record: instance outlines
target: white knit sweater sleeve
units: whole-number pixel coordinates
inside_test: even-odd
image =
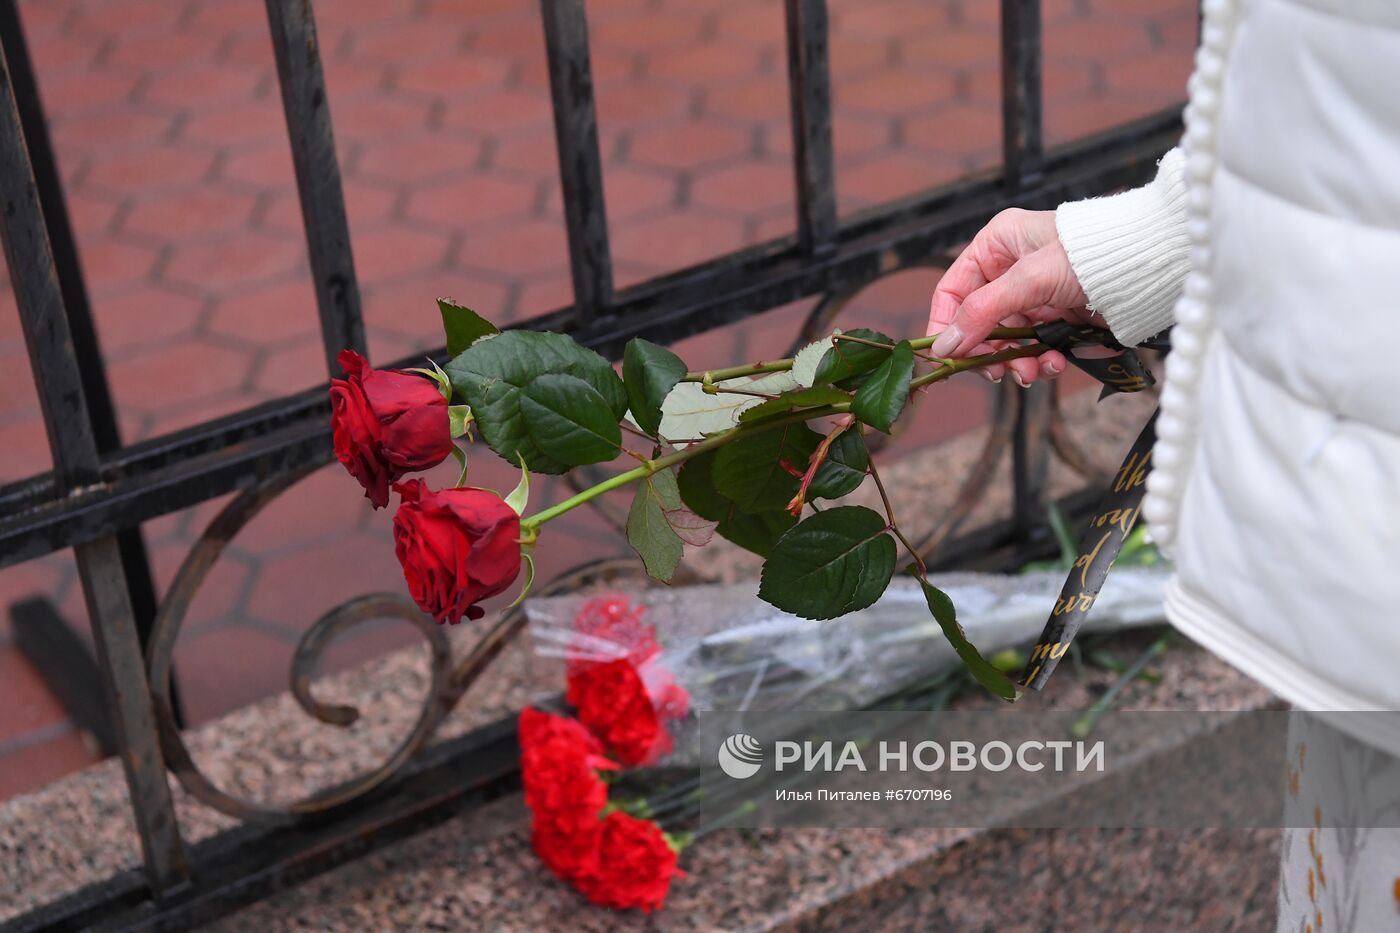
[[[1117,340],[1131,347],[1173,324],[1172,314],[1188,271],[1190,243],[1187,232],[1185,204],[1184,156],[1178,147],[1163,156],[1155,179],[1146,186],[1110,196],[1060,204],[1055,216],[1058,234],[1088,300],[1088,308],[1102,314]]]

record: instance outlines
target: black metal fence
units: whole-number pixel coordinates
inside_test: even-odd
[[[442,635],[430,624],[421,627],[434,650],[432,694],[414,731],[390,760],[371,774],[300,805],[278,810],[242,803],[215,788],[195,769],[178,735],[178,706],[170,687],[170,657],[184,607],[224,544],[266,501],[332,456],[324,386],[137,444],[121,445],[72,230],[14,0],[0,0],[0,230],[53,457],[54,470],[0,488],[0,567],[72,547],[89,609],[101,679],[144,855],[142,870],[126,872],[18,919],[19,928],[79,928],[95,923],[173,928],[198,923],[508,789],[514,778],[514,736],[507,722],[425,749],[433,729],[520,624],[504,619],[454,668]],[[575,301],[517,326],[566,332],[609,356],[635,335],[667,343],[809,296],[821,296],[807,329],[821,331],[851,296],[876,279],[908,267],[933,265],[1004,207],[1041,207],[1141,182],[1180,134],[1179,107],[1048,153],[1042,143],[1040,10],[1036,0],[1002,0],[1003,167],[839,221],[836,212],[826,0],[785,0],[797,213],[795,234],[618,291],[613,286],[584,0],[541,0]],[[266,0],[329,373],[339,375],[334,356],[345,347],[365,351],[365,333],[311,0]],[[1016,505],[1010,521],[975,538],[982,550],[1030,540],[1042,511],[1045,464],[1052,448],[1081,469],[1069,441],[1052,430],[1050,387],[1003,395],[992,443],[1013,453]],[[140,532],[141,523],[233,491],[242,491],[194,548],[166,598],[158,605]],[[370,596],[349,602],[314,626],[296,652],[295,691],[309,712],[331,722],[337,714],[310,699],[305,668],[333,632],[359,618],[387,614],[422,620],[400,603]],[[195,846],[181,840],[166,771],[199,798],[245,820],[243,826]],[[939,535],[955,529],[985,480],[973,475]]]

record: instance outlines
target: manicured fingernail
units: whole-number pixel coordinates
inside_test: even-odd
[[[1057,361],[1047,361],[1043,368],[1046,373],[1051,376],[1059,375],[1062,372],[1064,364]]]
[[[958,347],[962,340],[962,333],[957,325],[951,325],[941,332],[929,349],[930,355],[937,357],[942,356],[947,356]]]
[[[1012,370],[1013,378],[1017,385],[1023,388],[1027,388],[1029,384],[1024,379],[1018,371]]]
[[[994,377],[990,371],[985,369],[978,369],[977,371],[979,375],[991,384],[997,384],[1001,382],[1001,376],[996,376]]]

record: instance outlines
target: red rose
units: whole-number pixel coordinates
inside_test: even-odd
[[[576,709],[579,720],[600,739],[605,747],[623,764],[634,765],[653,762],[671,751],[671,738],[662,725],[660,716],[639,673],[630,660],[621,658],[610,662],[581,664],[568,674],[566,699]]]
[[[403,497],[393,521],[396,554],[404,572],[410,595],[421,609],[442,623],[458,623],[463,615],[475,620],[485,613],[475,604],[508,589],[520,570],[520,517],[499,495],[479,488],[456,488],[434,491],[418,480],[408,480],[393,487]]]
[[[331,380],[333,444],[337,458],[364,488],[375,509],[388,505],[390,485],[407,473],[428,469],[443,461],[451,453],[452,443],[447,401],[433,383],[414,374],[370,369],[367,360],[352,350],[343,351],[337,356],[347,378]]]
[[[678,867],[678,856],[656,823],[631,816],[621,811],[613,811],[603,820],[599,856],[599,872],[578,878],[574,884],[591,901],[600,905],[620,909],[639,908],[647,912],[663,907],[672,878],[685,875]]]
[[[578,722],[529,708],[522,711],[519,720],[519,739],[522,751],[521,763],[525,800],[533,815],[532,843],[541,860],[557,875],[568,880],[597,870],[602,826],[599,814],[607,802],[607,788],[597,771],[616,769],[616,764],[603,757],[601,745]]]

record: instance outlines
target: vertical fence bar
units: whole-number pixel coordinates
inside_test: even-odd
[[[1043,171],[1042,38],[1040,0],[1001,0],[1003,131],[1004,172],[1008,186],[1013,190],[1025,189],[1039,181]]]
[[[9,67],[10,79],[36,185],[70,333],[79,364],[79,374],[99,455],[121,448],[120,432],[65,198],[19,13],[15,0],[0,0],[0,43]],[[140,527],[133,527],[116,535],[138,630],[143,646],[148,639],[156,615],[157,601],[148,554]],[[181,720],[179,699],[175,701],[177,721]]]
[[[838,225],[834,181],[829,59],[829,22],[826,0],[785,0],[787,50],[796,186],[797,230],[800,249],[810,256],[833,249]]]
[[[613,280],[604,198],[600,152],[584,0],[541,0],[551,94],[576,311],[581,325],[588,322],[612,302]]]
[[[99,456],[86,403],[77,359],[4,54],[0,52],[0,234],[61,491],[99,482]],[[186,874],[183,851],[159,745],[144,662],[116,538],[110,536],[74,548],[89,609],[100,668],[114,721],[150,885],[158,895],[181,883]]]
[[[329,105],[310,0],[266,0],[274,51],[307,240],[329,373],[336,377],[342,372],[335,358],[341,349],[353,349],[365,355],[367,348],[360,296],[353,261],[341,176],[334,142]]]

